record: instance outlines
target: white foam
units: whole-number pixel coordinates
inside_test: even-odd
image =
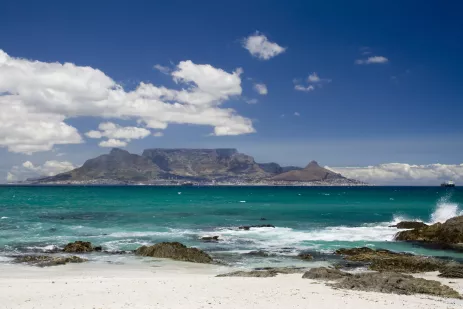
[[[8,219],[9,217],[4,216],[0,218],[1,219]]]
[[[447,195],[442,197],[438,200],[436,208],[432,214],[431,213],[430,222],[432,224],[440,222],[442,223],[453,217],[460,216],[458,215],[463,215],[463,210],[459,209],[459,205],[456,203],[450,202],[451,195]]]
[[[138,237],[163,236],[161,237],[182,237],[188,234],[194,234],[194,232],[190,230],[189,230],[170,229],[172,230],[164,232],[155,231],[137,232],[138,231],[126,232],[116,232],[108,234],[107,237],[123,238]]]
[[[27,249],[37,251],[41,251],[45,252],[50,251],[55,251],[59,249],[59,247],[55,245],[47,245],[42,247],[38,246],[27,247]]]
[[[238,202],[242,203],[246,203],[246,201],[244,200],[242,200]]]

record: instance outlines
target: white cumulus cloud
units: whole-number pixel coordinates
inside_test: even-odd
[[[171,69],[169,67],[160,65],[161,64],[157,64],[152,67],[157,70],[166,75],[168,75],[171,71]]]
[[[254,90],[261,95],[266,95],[268,94],[268,90],[266,85],[262,83],[257,83],[255,84],[254,85]]]
[[[127,142],[116,139],[111,138],[111,139],[105,141],[101,141],[98,145],[101,147],[116,148],[122,147],[126,147],[127,146]]]
[[[360,167],[327,167],[349,178],[357,179],[372,184],[393,184],[416,185],[438,185],[444,181],[451,180],[459,182],[463,180],[463,164],[436,164],[418,165],[399,163],[386,163],[372,166]]]
[[[388,62],[389,61],[388,58],[387,58],[383,56],[372,56],[365,59],[359,59],[355,61],[355,64],[365,65],[372,64],[383,64]]]
[[[302,85],[301,80],[299,79],[294,79],[295,86],[294,89],[298,91],[309,92],[313,91],[317,88],[315,87],[322,88],[324,84],[332,82],[331,81],[331,79],[324,78],[320,78],[318,74],[315,72],[309,74],[306,80],[307,84],[308,85]]]
[[[7,174],[7,182],[12,182],[24,180],[28,178],[34,178],[48,176],[53,176],[57,174],[69,171],[78,167],[68,161],[62,161],[50,160],[52,161],[47,161],[42,165],[35,165],[29,161],[24,162],[21,166],[13,166]]]
[[[27,153],[50,150],[57,144],[76,144],[84,141],[76,128],[66,123],[66,119],[84,116],[117,119],[131,119],[148,128],[165,129],[170,123],[204,125],[213,127],[213,135],[237,135],[255,132],[251,120],[239,115],[231,108],[222,108],[221,104],[232,97],[241,95],[241,68],[231,73],[207,64],[196,64],[189,60],[180,62],[170,74],[175,82],[181,86],[180,90],[172,89],[147,83],[140,83],[134,91],[125,91],[122,86],[101,71],[92,67],[78,66],[71,63],[49,63],[11,57],[0,49],[0,147],[7,147],[9,151]]]
[[[113,142],[108,141],[102,142],[99,145],[103,147],[112,147],[107,145],[118,143],[124,147],[133,139],[141,139],[147,137],[152,133],[150,131],[144,128],[134,127],[123,127],[118,125],[111,122],[100,123],[98,128],[100,131],[93,130],[86,133],[85,135],[90,138],[99,139],[105,137]],[[121,139],[126,141],[120,141]],[[113,147],[118,147],[117,145]]]
[[[287,49],[273,42],[270,42],[266,36],[257,32],[255,34],[248,37],[243,40],[243,47],[249,51],[251,55],[263,60],[268,60],[284,52]]]

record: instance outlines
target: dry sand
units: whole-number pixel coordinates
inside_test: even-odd
[[[409,296],[340,290],[334,290],[321,282],[301,278],[302,274],[286,275],[279,275],[273,278],[241,278],[231,277],[215,278],[216,274],[231,271],[225,267],[163,261],[159,264],[142,263],[134,265],[115,265],[99,263],[76,264],[45,268],[39,268],[22,265],[0,265],[0,309],[29,308],[83,308],[87,309],[128,308],[134,309],[141,308],[186,308],[190,309],[201,308],[252,308],[279,309],[300,308],[331,309],[338,308],[347,309],[372,308],[376,309],[413,308],[463,308],[463,300],[446,299],[421,295]],[[445,280],[439,278],[433,273],[420,275],[428,279],[437,279],[463,293],[463,279]]]

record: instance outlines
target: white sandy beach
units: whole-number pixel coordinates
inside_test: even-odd
[[[247,278],[231,277],[215,278],[216,274],[231,271],[225,267],[173,262],[161,262],[162,266],[145,264],[125,265],[95,263],[77,264],[45,268],[40,268],[22,265],[0,265],[0,309],[25,308],[103,308],[186,308],[190,309],[199,308],[314,308],[318,309],[349,308],[421,308],[463,308],[463,300],[447,299],[420,295],[412,296],[340,290],[335,290],[327,286],[322,282],[301,278],[301,274],[282,275],[272,278]],[[443,280],[432,273],[420,275],[428,279],[436,279],[463,293],[463,279]]]

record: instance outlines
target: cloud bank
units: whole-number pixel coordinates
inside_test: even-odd
[[[7,174],[7,182],[12,182],[24,180],[28,178],[34,178],[48,176],[53,176],[57,174],[69,171],[78,167],[74,165],[68,161],[58,161],[53,160],[47,161],[42,165],[35,166],[32,162],[28,161],[24,162],[21,166],[13,166]]]
[[[365,59],[359,59],[355,61],[355,64],[363,65],[374,64],[384,64],[388,62],[389,61],[388,58],[387,58],[383,56],[372,56]]]
[[[359,167],[326,167],[341,174],[346,177],[360,180],[372,184],[381,184],[388,185],[392,184],[413,185],[439,185],[442,181],[452,180],[458,182],[463,182],[463,164],[453,164],[455,165],[441,164],[415,165],[400,163],[388,163],[373,166]]]
[[[55,145],[83,143],[83,138],[76,128],[67,124],[66,119],[85,116],[112,119],[129,119],[136,120],[142,130],[156,129],[163,130],[171,123],[213,126],[213,135],[237,135],[255,132],[251,120],[237,114],[234,109],[220,107],[223,102],[242,93],[241,78],[242,70],[238,69],[230,73],[207,64],[196,64],[189,60],[180,62],[170,74],[172,78],[182,89],[177,90],[142,82],[134,91],[125,91],[122,86],[98,69],[86,66],[80,66],[70,63],[51,63],[15,58],[0,50],[0,147],[7,147],[9,151],[30,154],[34,152],[51,150]]]

